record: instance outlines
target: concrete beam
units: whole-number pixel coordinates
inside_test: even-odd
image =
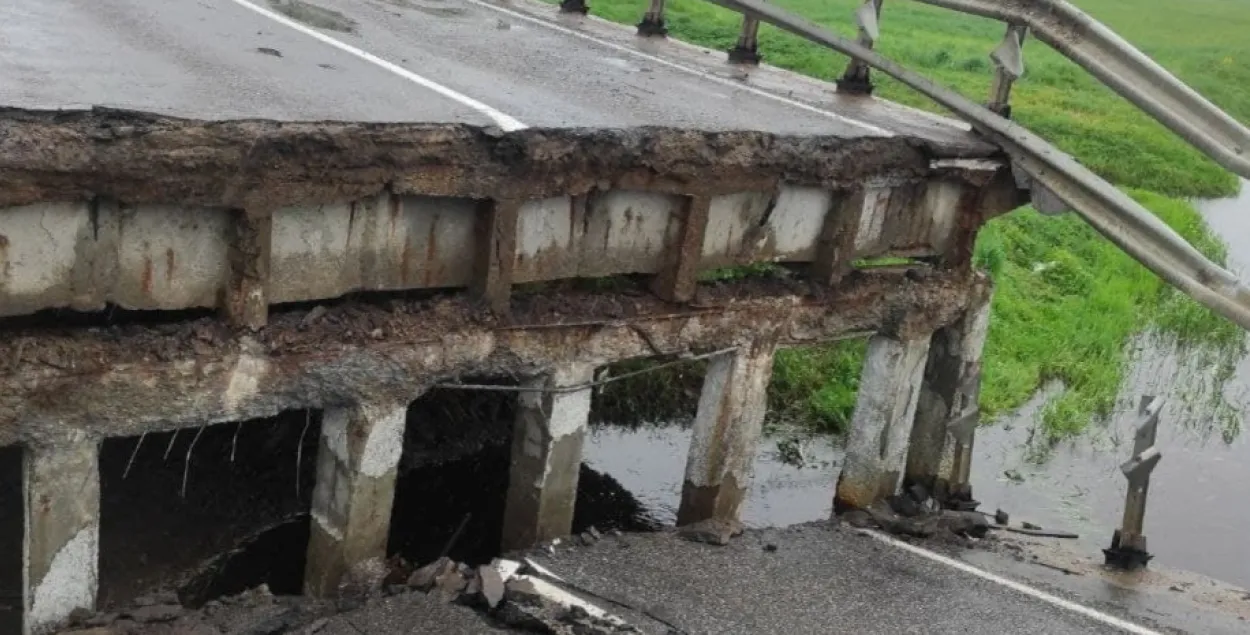
[[[524,386],[537,390],[520,393],[513,437],[510,470],[501,546],[505,551],[524,548],[571,533],[584,438],[589,416],[591,393],[590,387],[570,391],[550,392],[593,382],[594,365],[574,363],[560,366],[551,373],[527,381]]]
[[[23,562],[24,600],[24,634],[37,635],[51,632],[77,608],[94,610],[98,584],[100,489],[98,457],[98,442],[79,433],[60,438],[54,445],[33,445],[26,447],[24,457],[25,532]]]
[[[714,518],[736,521],[749,484],[767,405],[767,388],[772,374],[775,346],[770,342],[758,341],[736,352],[716,357],[709,362],[696,414],[677,521],[679,526]]]
[[[692,196],[686,198],[679,213],[681,226],[675,248],[667,252],[668,260],[663,270],[653,279],[652,291],[658,296],[668,301],[683,303],[693,300],[696,289],[700,262],[702,258],[705,235],[709,219],[711,198],[703,196]]]
[[[475,231],[477,248],[475,255],[472,290],[494,313],[507,314],[510,305],[511,289],[516,256],[519,201],[511,200],[488,200],[481,202],[477,214]]]
[[[272,243],[273,216],[266,212],[249,212],[245,210],[231,210],[228,257],[229,275],[221,307],[229,323],[233,326],[257,330],[266,324],[270,300],[268,290]]]
[[[334,597],[340,585],[354,568],[385,558],[398,464],[402,450],[407,403],[387,403],[378,404],[364,403],[326,409],[323,416],[317,462],[317,480],[314,488],[311,511],[312,519],[304,583],[305,593],[317,597]]]
[[[325,407],[355,401],[365,394],[399,401],[415,399],[424,385],[464,375],[526,375],[570,361],[601,365],[618,360],[738,346],[764,334],[775,334],[779,346],[806,346],[862,331],[928,333],[957,319],[967,306],[969,293],[986,283],[978,276],[952,271],[937,271],[914,277],[900,271],[862,271],[846,278],[835,289],[797,289],[746,281],[700,287],[700,306],[680,308],[648,295],[568,291],[514,301],[512,321],[504,324],[483,319],[479,304],[468,295],[450,295],[434,300],[392,300],[388,305],[345,303],[313,310],[270,313],[268,326],[255,335],[235,333],[208,319],[161,326],[87,330],[15,330],[0,340],[0,397],[0,445],[38,442],[58,430],[79,429],[95,436],[134,436],[147,432],[274,416],[286,410]]]
[[[981,358],[988,331],[992,296],[987,288],[985,293],[975,297],[965,314],[954,324],[939,329],[934,333],[922,382],[908,454],[905,483],[922,485],[941,501],[953,495],[959,498],[970,499],[971,491],[967,490],[973,441],[970,433],[963,443],[947,428],[951,422],[977,410],[981,381]]]
[[[919,397],[920,387],[930,342],[929,334],[901,339],[879,335],[872,338],[869,343],[848,439],[844,465],[837,483],[835,498],[835,510],[866,508],[899,490],[907,457],[910,435]]]

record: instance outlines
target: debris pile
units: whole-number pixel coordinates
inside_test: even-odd
[[[491,564],[474,567],[443,557],[418,569],[409,576],[406,586],[414,590],[437,595],[444,601],[462,603],[483,610],[502,623],[530,632],[547,633],[553,635],[602,635],[642,632],[595,605],[565,590],[559,577],[528,559],[521,562],[497,558]]]
[[[842,515],[843,522],[855,527],[881,529],[892,534],[918,538],[953,538],[962,539],[973,538],[980,539],[986,536],[990,528],[987,517],[981,512],[944,509],[922,486],[913,486],[901,494],[890,496],[884,501],[866,509],[849,511]]]
[[[191,610],[181,605],[174,592],[163,592],[138,598],[129,607],[104,612],[78,611],[71,615],[63,630],[57,631],[62,635],[143,635],[158,633],[185,633],[199,635],[213,635],[229,633],[246,633],[252,635],[295,632],[300,628],[324,619],[336,611],[332,603],[300,597],[275,597],[265,584],[237,595],[208,602],[200,610]]]

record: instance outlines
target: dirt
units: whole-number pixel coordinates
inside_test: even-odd
[[[866,182],[916,182],[933,173],[932,160],[962,157],[969,149],[948,148],[918,137],[880,137],[784,136],[752,131],[716,132],[657,127],[621,129],[527,129],[511,132],[459,124],[280,122],[268,120],[206,121],[174,118],[143,112],[96,108],[78,111],[44,111],[0,108],[0,207],[104,198],[127,204],[154,203],[267,210],[293,205],[349,201],[390,189],[398,193],[506,199],[577,195],[612,186],[666,190],[684,195],[741,192],[745,183],[788,183],[848,189]]]

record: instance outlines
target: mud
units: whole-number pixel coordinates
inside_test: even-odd
[[[794,183],[845,189],[872,183],[916,182],[935,173],[934,159],[966,157],[970,149],[944,146],[917,137],[861,138],[783,136],[751,131],[712,132],[655,127],[623,129],[528,129],[512,132],[458,124],[400,124],[250,120],[201,121],[123,110],[39,111],[0,108],[0,207],[57,201],[90,201],[101,197],[129,204],[150,203],[270,210],[285,206],[354,200],[390,189],[397,193],[504,199],[538,198],[584,194],[594,188],[656,189],[685,194],[743,191],[746,184]]]

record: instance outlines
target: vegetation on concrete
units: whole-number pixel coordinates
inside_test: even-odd
[[[997,286],[986,352],[982,409],[991,418],[1020,406],[1045,383],[1059,379],[1067,388],[1043,410],[1043,434],[1052,441],[1080,433],[1092,419],[1109,414],[1128,365],[1127,344],[1134,335],[1152,331],[1203,354],[1225,379],[1245,349],[1242,331],[1173,290],[1074,217],[1044,217],[1024,209],[989,223],[977,243],[976,262],[993,273]],[[1044,44],[1033,41],[1025,44],[1026,72],[1013,94],[1013,117],[1072,155],[1102,176],[1119,185],[1212,258],[1222,262],[1225,248],[1209,231],[1195,209],[1179,197],[1218,197],[1236,193],[1237,180]],[[1250,122],[1250,53],[1243,36],[1250,28],[1250,5],[1238,0],[1192,0],[1179,7],[1160,0],[1076,0],[1079,6],[1110,26],[1236,118]],[[1002,36],[1002,24],[910,2],[888,0],[884,5],[878,51],[976,99],[985,100],[993,74],[988,54]],[[770,400],[774,414],[832,432],[843,430],[854,406],[863,342],[846,342],[815,349],[784,351],[777,360]],[[732,46],[740,30],[741,16],[700,0],[670,0],[666,8],[670,36],[724,51]],[[768,63],[826,80],[836,80],[846,66],[847,58],[765,25],[760,31],[760,49]],[[775,0],[778,4],[845,35],[854,35],[852,13],[859,0]],[[591,14],[622,23],[635,24],[646,8],[647,0],[592,0]],[[879,97],[938,112],[941,108],[889,78],[874,74]]]

